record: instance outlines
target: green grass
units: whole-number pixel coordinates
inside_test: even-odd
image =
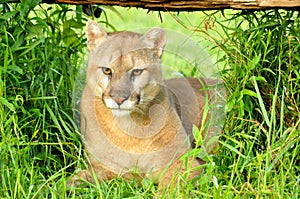
[[[178,31],[192,38],[208,51],[221,70],[220,74],[228,91],[227,107],[227,115],[219,146],[215,155],[205,157],[206,162],[203,173],[194,183],[183,181],[180,189],[177,184],[163,193],[163,197],[170,198],[300,198],[300,168],[299,164],[300,144],[300,94],[300,39],[300,12],[277,10],[246,12],[242,11],[218,11],[172,14],[162,13],[163,24],[157,12],[147,14],[145,10],[129,9],[118,9],[119,14],[107,6],[105,11],[97,21],[113,25],[115,30],[138,29],[156,26]],[[135,182],[129,182],[119,179],[93,184],[88,184],[84,187],[75,189],[66,187],[67,180],[76,170],[87,166],[84,162],[86,156],[81,143],[77,126],[73,119],[73,106],[78,96],[76,79],[86,58],[85,36],[83,30],[86,18],[77,7],[62,5],[49,5],[37,6],[29,1],[24,0],[22,4],[0,4],[0,182],[0,198],[151,198],[157,195],[158,188],[145,178],[140,186]],[[167,61],[176,64],[191,64],[166,57]],[[195,74],[185,69],[185,73]]]

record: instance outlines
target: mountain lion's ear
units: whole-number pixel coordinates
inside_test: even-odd
[[[107,35],[106,31],[96,22],[91,20],[87,22],[86,27],[87,45],[90,52],[94,52],[92,51],[103,42]]]
[[[147,44],[147,47],[158,49],[158,55],[160,58],[163,52],[164,47],[166,43],[166,33],[163,29],[159,28],[152,28],[142,36],[142,40]]]

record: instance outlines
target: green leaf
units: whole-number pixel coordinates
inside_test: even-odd
[[[236,103],[236,98],[233,96],[231,96],[228,100],[225,107],[226,112],[230,112],[234,107]]]
[[[10,67],[9,65],[7,69],[13,71],[20,73],[18,74],[23,74],[23,69],[22,69],[19,67],[15,65],[10,65]]]
[[[21,4],[20,13],[22,17],[25,17],[29,12],[29,11],[39,4],[42,1],[40,0],[23,0],[22,2],[21,0]]]
[[[10,11],[12,12],[8,12],[4,14],[1,16],[0,15],[0,19],[5,20],[5,21],[12,17],[17,13],[19,12],[17,11]]]
[[[12,111],[15,112],[15,108],[13,104],[9,102],[8,101],[8,100],[2,97],[0,97],[0,100],[1,104],[2,104]]]
[[[73,46],[72,47],[79,45],[80,44],[79,40],[80,41],[75,31],[71,29],[64,29],[63,32],[63,41],[67,47]]]
[[[237,154],[239,154],[242,158],[246,158],[246,156],[242,154],[242,153],[232,146],[222,141],[219,141],[219,143],[226,147],[230,150]]]
[[[265,106],[264,103],[264,102],[260,93],[260,91],[258,87],[257,80],[256,82],[257,78],[258,77],[254,77],[254,76],[250,78],[253,82],[255,90],[256,90],[257,96],[259,102],[260,108],[262,112],[262,117],[263,115],[264,120],[269,127],[270,127],[271,123],[270,125],[270,120]]]
[[[259,56],[255,56],[251,61],[249,66],[249,70],[253,70],[258,64],[260,62],[261,56],[260,54]]]
[[[244,95],[248,95],[254,97],[258,98],[257,97],[257,94],[254,92],[248,89],[245,89],[240,92]]]
[[[64,30],[67,29],[75,28],[76,29],[82,29],[85,25],[86,24],[73,20],[75,19],[69,19],[71,20],[66,20],[68,21],[64,22],[63,26]]]

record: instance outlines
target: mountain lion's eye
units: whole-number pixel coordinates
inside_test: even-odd
[[[134,76],[138,76],[142,74],[143,70],[144,69],[136,69],[132,70],[132,75]]]
[[[111,75],[112,74],[112,70],[111,69],[106,67],[103,67],[101,68],[103,73],[106,75]]]

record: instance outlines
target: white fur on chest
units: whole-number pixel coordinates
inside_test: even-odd
[[[188,150],[189,146],[189,139],[182,126],[179,127],[178,132],[171,142],[158,150],[142,154],[129,152],[113,144],[107,137],[97,122],[89,122],[92,121],[97,121],[92,94],[86,89],[81,100],[90,105],[83,109],[81,114],[85,115],[86,126],[87,128],[82,131],[89,132],[83,136],[86,148],[89,152],[103,167],[121,175],[133,171],[138,171],[144,173],[149,173],[160,170],[166,167],[172,160],[177,158]],[[154,118],[156,118],[152,125],[146,126],[142,133],[145,135],[138,135],[137,132],[123,131],[126,133],[136,137],[141,136],[145,136],[145,139],[150,136],[155,132],[159,131],[159,129],[154,129],[164,125],[165,121],[161,121],[159,115],[163,118],[165,113],[158,107],[154,110],[153,114],[156,114]],[[120,124],[122,128],[128,128],[129,123]],[[115,123],[111,120],[111,125],[120,125]],[[150,146],[143,146],[146,148]],[[119,122],[121,122],[122,118]]]

